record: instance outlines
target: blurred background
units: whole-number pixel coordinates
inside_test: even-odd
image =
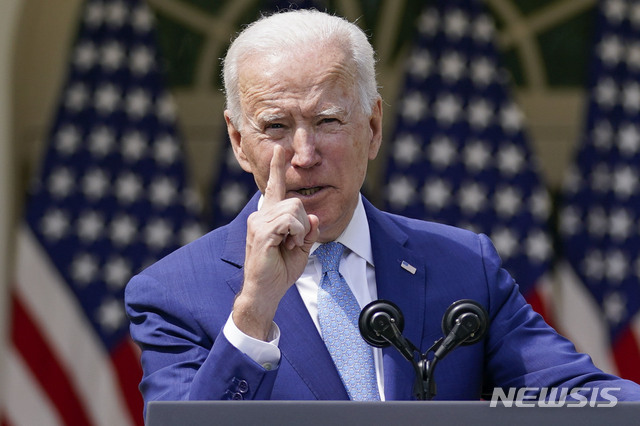
[[[261,0],[85,0],[4,0],[0,5],[0,301],[1,324],[0,371],[5,404],[4,419],[10,424],[113,424],[140,423],[140,401],[134,388],[139,376],[121,304],[124,283],[143,266],[232,217],[256,189],[228,156],[219,63],[234,34],[260,14],[295,4],[331,11],[357,23],[369,34],[378,56],[378,79],[385,105],[385,135],[383,153],[373,162],[363,192],[377,206],[395,212],[465,227],[489,234],[527,299],[543,316],[605,370],[640,381],[635,333],[640,297],[638,166],[640,91],[640,2],[627,0],[490,0],[479,1],[359,0],[284,2]],[[86,392],[115,400],[101,408],[86,399]],[[101,359],[98,367],[86,358]]]

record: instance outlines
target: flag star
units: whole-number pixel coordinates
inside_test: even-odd
[[[155,179],[150,186],[150,199],[153,204],[159,207],[166,207],[176,202],[177,190],[177,185],[173,180],[165,176],[163,176]]]
[[[632,157],[640,151],[640,131],[637,125],[632,123],[625,123],[620,126],[619,133],[618,146],[621,153],[627,157]]]
[[[611,124],[608,120],[602,120],[595,124],[592,131],[592,136],[595,146],[601,150],[605,152],[611,149],[613,140],[613,130]]]
[[[185,206],[188,210],[195,211],[201,210],[202,204],[199,194],[192,188],[187,187],[182,190],[183,198],[183,202]],[[247,187],[247,193],[250,191]]]
[[[451,83],[458,81],[462,77],[466,67],[465,59],[461,54],[455,51],[451,51],[443,54],[440,60],[440,73],[443,79]]]
[[[446,126],[450,125],[458,120],[462,111],[462,105],[461,101],[457,96],[450,94],[442,95],[435,101],[434,110],[434,114],[437,121],[442,125]]]
[[[520,110],[514,103],[510,103],[503,108],[500,113],[501,119],[501,123],[505,130],[509,131],[513,133],[520,131],[522,129],[523,121],[523,116]]]
[[[113,243],[118,246],[126,246],[131,244],[136,236],[138,231],[137,222],[133,217],[123,214],[113,219],[110,225],[110,238]]]
[[[511,229],[504,227],[499,227],[491,233],[491,238],[497,250],[501,257],[507,259],[513,256],[517,253],[517,249],[519,244],[518,238]]]
[[[409,205],[412,204],[415,197],[416,187],[416,183],[411,179],[405,176],[395,176],[390,179],[386,192],[388,202],[397,208],[405,208]]]
[[[112,2],[107,6],[106,15],[106,21],[110,26],[115,27],[121,27],[126,21],[127,16],[129,11],[126,5],[121,1],[115,1],[117,2]]]
[[[119,256],[111,257],[104,266],[104,279],[108,286],[114,291],[118,291],[124,288],[127,282],[132,277],[132,267],[129,261]]]
[[[82,186],[83,192],[88,199],[95,200],[101,199],[105,195],[109,188],[110,182],[109,178],[106,172],[100,169],[94,168],[86,173],[82,180]]]
[[[221,188],[218,196],[218,200],[220,204],[219,208],[227,215],[237,214],[247,202],[248,198],[247,189],[241,184],[237,182],[228,182]]]
[[[619,37],[611,34],[603,37],[599,44],[596,48],[599,56],[603,63],[610,67],[617,65],[621,60],[625,52],[625,49],[623,44]]]
[[[622,92],[622,103],[623,107],[628,114],[636,114],[640,109],[640,84],[633,82],[629,82],[624,85]]]
[[[89,94],[87,89],[85,85],[81,83],[77,83],[70,86],[65,95],[65,99],[64,104],[67,109],[73,112],[77,112],[83,109],[87,103],[89,99]]]
[[[133,27],[136,32],[143,33],[149,32],[152,28],[154,19],[152,14],[145,5],[140,5],[134,10],[132,19]]]
[[[138,120],[144,117],[147,113],[151,105],[151,100],[149,94],[144,90],[140,89],[136,89],[129,92],[126,97],[125,101],[126,105],[126,111],[129,116],[134,120]]]
[[[50,175],[48,179],[48,190],[55,198],[60,199],[67,197],[71,193],[75,186],[75,180],[73,175],[68,168],[62,167],[57,167]]]
[[[51,241],[57,241],[64,237],[67,233],[70,223],[70,218],[68,213],[59,209],[50,209],[43,216],[40,223],[40,230],[47,239]]]
[[[96,48],[94,44],[90,41],[81,41],[77,46],[74,51],[73,62],[77,69],[82,71],[86,71],[92,68],[95,64],[98,57],[98,53]]]
[[[533,217],[542,222],[548,220],[551,210],[551,202],[549,194],[547,190],[543,187],[539,187],[534,190],[530,198],[529,203],[529,207]]]
[[[75,256],[70,266],[70,274],[74,281],[81,287],[85,287],[93,282],[97,277],[99,270],[98,261],[95,256],[88,253],[80,253]]]
[[[605,265],[604,258],[600,250],[594,249],[588,252],[583,261],[581,265],[581,268],[586,277],[587,277],[593,281],[597,281],[601,280],[604,275]]]
[[[425,115],[427,111],[427,102],[423,94],[418,91],[414,91],[405,96],[401,101],[400,110],[402,115],[405,120],[411,123],[414,123],[422,119]]]
[[[173,123],[176,118],[176,106],[174,101],[171,95],[167,93],[158,98],[157,105],[157,113],[160,119],[164,123]]]
[[[68,156],[76,152],[80,144],[80,140],[81,136],[79,131],[77,127],[73,125],[65,125],[58,130],[55,137],[56,149],[61,155]]]
[[[513,176],[519,173],[523,168],[525,161],[524,154],[520,148],[514,145],[504,145],[499,151],[497,157],[497,165],[503,175],[509,176]]]
[[[103,68],[108,72],[112,72],[120,68],[122,64],[126,57],[126,53],[123,47],[119,42],[115,41],[109,41],[101,47],[100,59],[100,63]]]
[[[422,150],[419,139],[414,134],[404,134],[399,136],[393,144],[393,157],[396,163],[405,166],[409,165],[419,160]]]
[[[100,2],[89,2],[85,10],[84,19],[85,24],[91,27],[95,28],[101,25],[104,19],[105,15],[104,5]]]
[[[521,206],[522,194],[512,186],[498,188],[494,194],[495,208],[497,213],[501,216],[509,218],[514,216],[518,211]]]
[[[104,157],[111,153],[114,148],[115,142],[115,135],[111,127],[101,126],[93,130],[89,137],[89,149],[92,154],[97,157]]]
[[[470,142],[465,145],[463,152],[464,162],[467,169],[472,172],[478,172],[485,169],[491,159],[491,154],[488,145],[482,141],[476,140],[477,141]]]
[[[625,1],[621,0],[606,0],[603,4],[603,12],[606,18],[614,25],[620,23],[625,17],[627,13],[627,7]]]
[[[165,134],[156,141],[153,146],[153,153],[155,161],[160,164],[165,166],[169,166],[175,162],[179,158],[180,150],[177,141],[171,135]]]
[[[413,52],[409,58],[407,63],[407,67],[409,74],[413,76],[414,78],[418,78],[423,80],[427,78],[431,72],[432,66],[433,65],[432,60],[430,53],[427,49],[420,49]]]
[[[601,108],[608,109],[612,108],[617,102],[618,90],[617,86],[614,80],[610,78],[602,78],[597,84],[593,91],[595,101],[599,104]]]
[[[611,174],[609,171],[609,166],[605,163],[599,163],[593,167],[591,175],[591,187],[594,191],[603,193],[608,191],[611,187]]]
[[[146,75],[152,68],[154,64],[155,60],[154,56],[151,50],[145,46],[141,45],[134,48],[130,55],[130,66],[133,73],[139,76]]]
[[[583,188],[584,182],[580,173],[575,165],[570,165],[568,169],[565,174],[565,177],[562,184],[563,190],[566,193],[576,194]]]
[[[135,202],[139,197],[143,188],[143,184],[141,178],[135,174],[130,172],[119,175],[115,183],[115,193],[119,203],[128,204]]]
[[[180,231],[180,244],[185,245],[199,238],[204,235],[204,231],[202,226],[196,222],[190,222],[185,225]]]
[[[135,162],[141,159],[145,153],[147,149],[147,140],[141,132],[137,131],[128,131],[122,138],[122,154],[125,160],[129,162]]]
[[[436,10],[432,8],[428,8],[420,15],[417,22],[417,26],[420,33],[424,36],[433,36],[437,31],[439,27],[439,18],[438,14]]]
[[[491,104],[483,98],[473,100],[468,104],[469,121],[472,127],[476,129],[485,129],[489,124],[493,116],[493,108]]]
[[[601,237],[605,235],[608,230],[608,221],[606,213],[603,208],[599,206],[595,206],[590,209],[587,215],[587,225],[589,233],[593,236]]]
[[[170,244],[173,234],[173,230],[170,224],[166,219],[156,218],[148,222],[144,229],[144,241],[151,250],[159,251],[165,248]]]
[[[489,85],[494,79],[496,74],[496,69],[493,62],[489,58],[481,57],[476,59],[471,62],[470,67],[471,78],[475,84],[480,87],[485,87]]]
[[[462,210],[469,214],[475,214],[484,208],[486,203],[487,192],[481,184],[474,182],[464,184],[460,189],[458,193],[459,204]]]
[[[77,226],[77,232],[80,239],[86,243],[94,242],[101,234],[104,227],[104,219],[99,213],[91,211],[92,212],[85,212],[78,217]]]
[[[445,180],[439,179],[432,179],[424,185],[422,192],[422,198],[425,205],[428,209],[438,211],[444,208],[449,202],[451,198],[452,190],[451,186]]]
[[[620,250],[613,250],[607,254],[605,262],[605,274],[610,283],[619,284],[628,276],[628,266],[630,263],[626,255]]]
[[[467,29],[469,25],[468,19],[465,13],[460,9],[455,9],[445,15],[444,20],[444,30],[448,37],[454,39],[459,39],[463,37],[466,33]]]
[[[124,309],[124,305],[122,301],[114,298],[109,298],[104,300],[97,310],[97,321],[105,332],[112,333],[124,326],[127,322],[127,318]]]
[[[536,262],[543,262],[550,259],[552,252],[552,245],[549,236],[544,232],[538,229],[536,229],[529,233],[525,242],[525,248],[528,258]]]
[[[626,56],[625,60],[630,70],[637,73],[640,69],[640,42],[631,42],[627,47],[626,52]],[[640,8],[637,9],[640,10]]]
[[[491,18],[488,15],[484,14],[476,18],[473,24],[472,31],[473,38],[478,42],[488,43],[492,41],[494,35],[495,29],[494,24]]]
[[[636,192],[638,184],[638,173],[632,168],[628,166],[617,168],[613,175],[613,190],[618,198],[626,199],[632,196]]]
[[[119,91],[114,84],[104,84],[96,90],[95,97],[95,107],[100,114],[105,115],[112,113],[119,105],[121,99],[121,95]]]
[[[449,138],[445,136],[440,136],[435,138],[427,147],[427,155],[431,163],[442,168],[445,168],[452,164],[456,159],[458,146]]]
[[[562,209],[559,219],[559,228],[562,234],[568,236],[572,236],[576,234],[582,230],[582,223],[580,211],[574,205],[570,205]]]
[[[632,26],[636,29],[640,27],[640,4],[634,3],[630,5],[631,9],[629,13],[630,20],[632,24]]]
[[[605,315],[607,319],[610,324],[620,324],[627,314],[626,301],[625,297],[619,292],[613,292],[604,297],[603,306]]]

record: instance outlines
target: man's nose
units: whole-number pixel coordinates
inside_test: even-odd
[[[317,150],[316,139],[315,135],[313,131],[305,128],[297,128],[293,136],[292,149],[293,147],[293,156],[291,161],[292,167],[309,168],[319,163],[320,159],[320,156]]]

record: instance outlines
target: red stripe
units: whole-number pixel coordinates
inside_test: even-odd
[[[540,291],[535,286],[529,290],[525,296],[525,298],[535,311],[542,315],[545,320],[549,325],[553,327],[553,319],[550,311],[544,299],[541,295]]]
[[[48,396],[59,413],[65,424],[72,425],[90,425],[89,418],[64,369],[57,359],[44,337],[16,295],[12,293],[12,325],[11,336],[13,344],[39,383],[42,389]]]
[[[627,327],[613,344],[613,354],[618,370],[619,375],[623,378],[631,380],[637,383],[640,383],[640,351],[636,337],[629,326]]]
[[[142,377],[142,371],[139,359],[139,354],[135,347],[133,342],[127,337],[119,345],[115,347],[111,354],[111,358],[114,365],[118,381],[133,422],[137,425],[144,426],[143,413],[143,399],[138,389],[138,385]]]

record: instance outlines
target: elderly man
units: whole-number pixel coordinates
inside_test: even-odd
[[[253,175],[260,190],[233,222],[180,249],[133,278],[126,289],[126,303],[133,337],[142,349],[143,379],[140,388],[146,400],[227,399],[304,399],[413,400],[414,369],[394,348],[372,348],[364,343],[355,324],[360,308],[374,299],[392,300],[405,314],[405,336],[423,351],[442,335],[440,318],[453,301],[464,298],[476,300],[487,309],[491,325],[482,343],[458,349],[441,362],[436,375],[439,399],[479,399],[482,393],[497,387],[553,387],[593,389],[603,386],[619,388],[617,399],[640,399],[639,386],[603,373],[552,329],[526,304],[487,237],[447,226],[382,213],[360,195],[369,160],[376,158],[382,139],[382,103],[376,87],[373,50],[362,30],[344,19],[315,11],[295,11],[276,14],[258,21],[245,29],[231,45],[223,66],[228,108],[224,114],[235,155],[242,168]]]

